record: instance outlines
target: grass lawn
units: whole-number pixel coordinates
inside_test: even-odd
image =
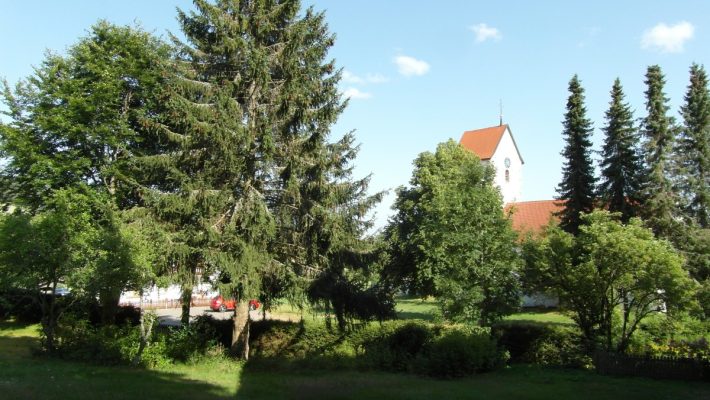
[[[467,379],[446,381],[408,375],[372,372],[334,371],[270,371],[256,368],[248,364],[221,359],[209,360],[196,365],[178,364],[162,369],[146,370],[123,367],[103,367],[31,356],[31,348],[37,345],[37,327],[4,322],[0,324],[0,398],[5,399],[218,399],[228,398],[249,399],[475,399],[549,399],[553,398],[598,399],[710,399],[710,385],[703,383],[656,381],[639,378],[613,378],[596,375],[592,372],[542,369],[530,366],[517,366]]]
[[[532,323],[558,325],[574,325],[574,321],[566,314],[553,310],[540,310],[538,311],[527,311],[514,314],[505,317],[503,321],[510,322],[517,322]]]

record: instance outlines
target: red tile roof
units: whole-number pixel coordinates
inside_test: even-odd
[[[537,201],[531,201],[510,203],[505,206],[505,210],[506,214],[512,210],[512,227],[521,234],[528,232],[535,234],[541,233],[548,224],[551,219],[557,220],[554,214],[560,211],[563,207],[562,202],[555,200],[541,200]]]
[[[508,125],[506,124],[492,127],[468,131],[464,132],[460,140],[460,144],[469,150],[474,152],[482,160],[489,160],[493,155]]]

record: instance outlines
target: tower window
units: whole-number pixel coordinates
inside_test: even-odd
[[[510,174],[508,169],[506,169],[505,172],[505,181],[508,182],[510,181]]]

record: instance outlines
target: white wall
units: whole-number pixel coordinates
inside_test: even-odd
[[[514,143],[509,129],[507,127],[490,161],[496,170],[495,184],[500,188],[504,203],[509,203],[521,200],[522,174],[522,161],[519,156]],[[504,161],[506,157],[510,159],[511,163],[508,169],[510,178],[507,183],[505,179],[505,173],[506,169]]]

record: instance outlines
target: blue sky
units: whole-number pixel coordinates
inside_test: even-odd
[[[666,88],[675,117],[685,91],[690,63],[697,62],[710,68],[710,1],[486,1],[356,1],[310,0],[304,3],[326,11],[326,20],[338,39],[330,54],[345,71],[341,90],[352,98],[349,106],[332,131],[335,138],[352,129],[362,146],[356,169],[357,176],[373,173],[372,191],[391,189],[407,183],[412,173],[411,161],[421,152],[435,149],[436,144],[450,138],[458,140],[463,131],[495,125],[498,121],[499,102],[502,98],[504,121],[510,125],[524,160],[523,200],[552,199],[560,177],[562,140],[561,129],[569,78],[578,73],[586,90],[588,115],[595,123],[595,149],[601,148],[603,119],[613,79],[619,77],[637,118],[644,116],[643,78],[647,65],[659,64],[666,75]],[[40,64],[45,48],[61,53],[85,33],[89,26],[101,18],[120,24],[138,23],[159,35],[178,31],[174,7],[191,8],[191,1],[178,0],[66,1],[0,0],[0,75],[13,82],[32,73],[32,65]],[[377,225],[385,224],[393,196],[387,197],[377,211]]]

